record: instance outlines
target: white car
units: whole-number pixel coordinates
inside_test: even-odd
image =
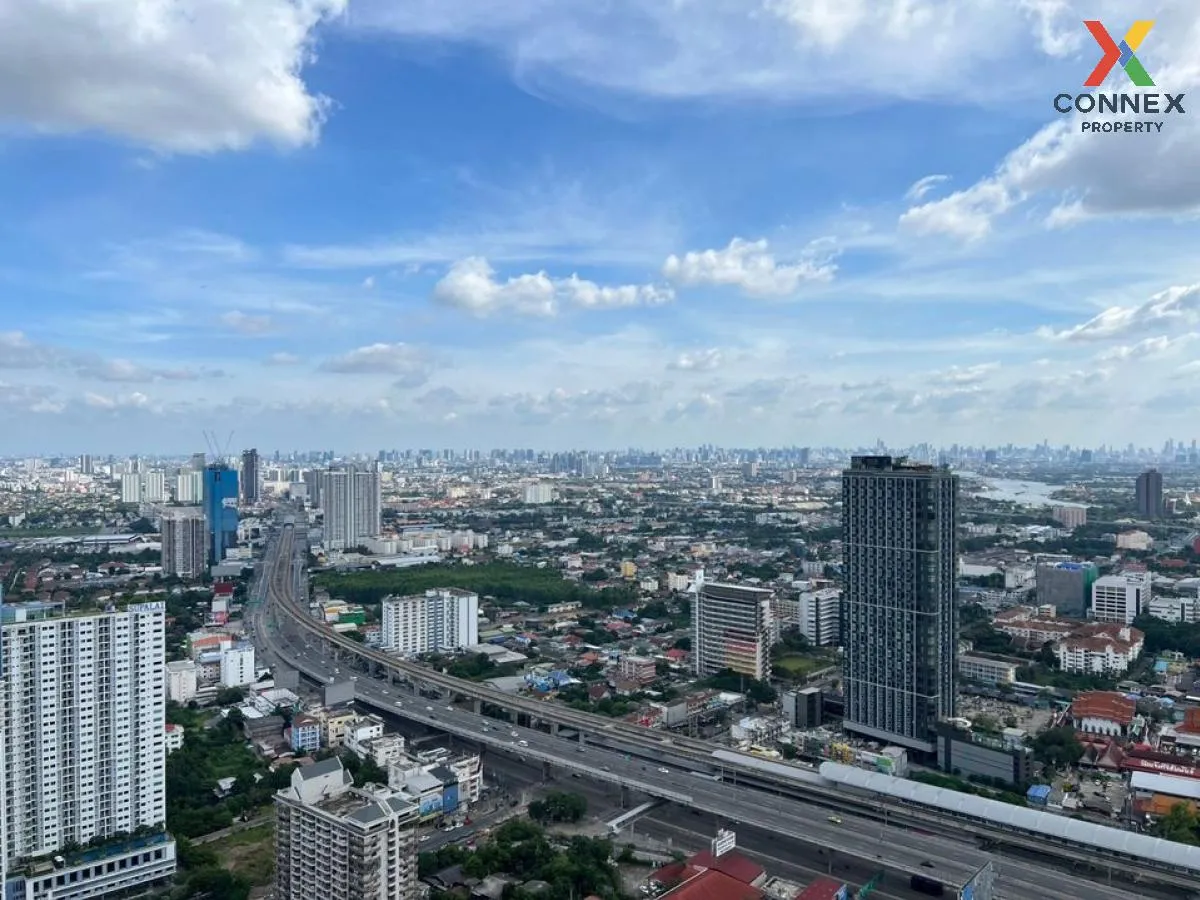
[[[669,769],[668,769],[664,767],[659,767],[657,771],[660,773],[665,774],[669,774]]]

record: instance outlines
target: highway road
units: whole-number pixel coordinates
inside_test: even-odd
[[[688,770],[646,762],[606,748],[567,741],[537,729],[521,727],[438,701],[433,701],[362,675],[349,674],[324,652],[267,624],[259,635],[274,655],[323,680],[354,678],[357,701],[531,762],[585,769],[588,777],[653,795],[678,796],[680,804],[720,815],[729,826],[744,823],[833,851],[834,856],[895,872],[918,873],[959,886],[992,857],[970,844],[881,824],[875,820],[840,813],[840,824],[829,821],[829,811],[794,799],[755,792],[691,774]],[[1086,900],[1130,900],[1127,888],[1112,888],[1034,864],[997,859],[999,896],[1007,900],[1044,900],[1048,896]]]
[[[664,766],[599,746],[566,743],[563,738],[481,716],[441,701],[433,701],[344,667],[326,654],[322,642],[310,645],[304,636],[282,631],[266,613],[276,604],[270,601],[252,611],[255,632],[268,652],[319,681],[354,679],[358,700],[441,730],[469,738],[494,749],[517,754],[531,761],[576,769],[591,778],[724,816],[729,823],[743,823],[795,838],[889,870],[935,878],[959,886],[992,857],[971,845],[940,836],[920,834],[869,818],[839,813],[840,823],[831,822],[829,810],[797,799],[771,795],[703,778],[670,761],[670,749],[664,746]],[[1129,889],[1108,886],[1032,862],[995,858],[998,872],[997,894],[1006,900],[1043,900],[1048,896],[1086,900],[1129,900]],[[291,573],[281,573],[288,590],[294,590]],[[278,546],[279,551],[301,554],[301,547]],[[602,731],[602,740],[619,737]],[[1139,889],[1139,896],[1155,896]]]

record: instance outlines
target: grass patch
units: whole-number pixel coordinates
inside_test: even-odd
[[[255,887],[271,885],[275,872],[275,848],[274,823],[267,823],[223,838],[208,845],[216,854],[224,868],[246,879]]]
[[[832,664],[830,660],[824,657],[817,657],[799,654],[789,654],[773,660],[772,667],[776,673],[783,674],[795,679],[807,677],[814,672],[828,667]]]

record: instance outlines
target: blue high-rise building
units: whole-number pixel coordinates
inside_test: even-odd
[[[239,492],[237,471],[220,464],[205,467],[203,479],[203,504],[208,540],[208,559],[210,564],[220,563],[224,558],[225,551],[236,544],[238,524],[238,504]]]

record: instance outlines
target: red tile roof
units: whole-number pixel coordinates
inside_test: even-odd
[[[1095,718],[1114,722],[1123,725],[1130,724],[1136,712],[1136,704],[1120,693],[1104,691],[1092,691],[1077,695],[1071,706],[1071,714],[1074,719]]]
[[[766,871],[760,866],[744,856],[733,851],[723,854],[719,857],[715,857],[710,851],[703,851],[691,857],[687,862],[693,866],[719,871],[748,885],[764,875]]]
[[[710,869],[686,881],[674,889],[660,896],[664,899],[674,900],[763,900],[766,896],[763,892],[721,872]]]

